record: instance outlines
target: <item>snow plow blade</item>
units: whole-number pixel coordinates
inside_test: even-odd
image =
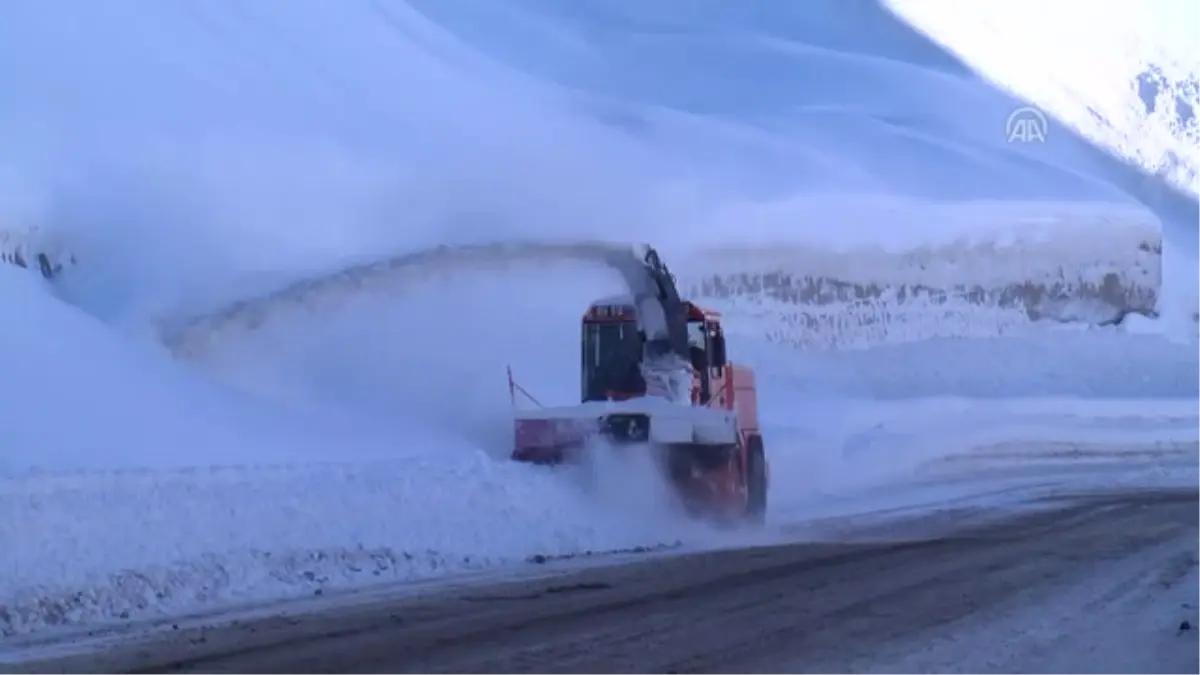
[[[725,410],[682,406],[651,397],[644,397],[617,402],[591,403],[559,408],[545,408],[516,414],[513,460],[540,463],[556,463],[573,460],[572,454],[596,440],[612,444],[693,445],[729,446],[738,444],[737,416]]]
[[[748,495],[738,466],[742,450],[735,416],[719,410],[680,406],[645,398],[612,403],[610,409],[600,413],[594,407],[607,408],[608,404],[575,406],[553,410],[539,409],[536,416],[520,416],[516,421],[516,436],[512,460],[545,465],[587,465],[599,444],[625,452],[644,453],[650,457],[662,477],[672,488],[679,507],[691,517],[713,519],[725,523],[741,521],[755,515],[748,512]]]

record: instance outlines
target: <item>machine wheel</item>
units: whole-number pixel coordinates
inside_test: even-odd
[[[668,473],[671,478],[678,481],[684,481],[692,477],[695,471],[706,473],[720,470],[729,465],[736,456],[737,446],[733,445],[714,445],[693,443],[671,444],[666,447]]]
[[[747,496],[746,519],[754,524],[762,524],[765,520],[767,501],[767,480],[764,445],[760,435],[753,435],[748,438],[746,477]]]

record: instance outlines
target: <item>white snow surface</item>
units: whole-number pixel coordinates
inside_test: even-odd
[[[878,5],[835,0],[675,3],[440,0],[189,2],[10,0],[0,4],[0,90],[8,93],[0,126],[0,252],[45,252],[64,269],[52,282],[33,270],[0,263],[0,434],[0,635],[11,638],[517,564],[528,558],[647,547],[733,545],[747,538],[683,522],[663,505],[664,491],[638,457],[600,456],[587,477],[504,462],[513,429],[504,367],[547,403],[577,400],[578,318],[591,300],[623,292],[612,273],[560,259],[402,266],[367,279],[371,264],[447,246],[502,242],[651,241],[690,278],[794,269],[893,290],[884,302],[800,306],[750,294],[706,299],[725,312],[732,356],[756,367],[772,469],[771,526],[756,541],[817,516],[942,503],[1005,485],[1195,483],[1197,462],[1196,195],[1104,149],[1105,140],[1056,122],[1045,144],[1009,144],[1004,119],[1025,102],[1000,90]],[[1071,292],[1109,277],[1153,291],[1162,317],[1095,328],[1103,312],[1075,303],[1051,327],[1016,308],[964,297],[905,299],[914,286],[998,288],[1065,280]],[[190,325],[186,350],[166,338]]]
[[[1076,133],[1144,171],[1142,176],[1110,166],[1109,176],[1137,199],[1155,210],[1163,222],[1165,270],[1168,280],[1161,308],[1170,318],[1173,331],[1191,330],[1186,319],[1195,316],[1198,290],[1196,193],[1200,190],[1200,84],[1200,44],[1195,26],[1200,22],[1200,7],[1186,0],[1150,0],[1140,3],[1099,7],[1084,0],[1066,0],[1049,5],[1031,0],[982,0],[968,5],[944,0],[887,0],[888,6],[983,74],[987,79],[1028,100],[1063,126],[1061,132]]]

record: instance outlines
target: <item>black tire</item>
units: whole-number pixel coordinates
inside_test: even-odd
[[[746,518],[750,523],[760,524],[764,523],[767,509],[767,493],[768,489],[767,480],[764,444],[760,435],[753,435],[748,439],[747,458],[747,497]]]

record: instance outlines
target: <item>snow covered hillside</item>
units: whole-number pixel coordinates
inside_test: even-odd
[[[1200,127],[1195,114],[1200,104],[1200,42],[1195,27],[1200,21],[1200,7],[1185,0],[1152,0],[1136,4],[1097,7],[1079,0],[1067,0],[1048,5],[1027,0],[1008,2],[986,0],[968,5],[932,0],[888,0],[889,6],[996,83],[1026,99],[1100,147],[1141,169],[1148,175],[1127,172],[1115,181],[1162,217],[1168,245],[1165,254],[1170,275],[1180,281],[1167,294],[1172,313],[1195,316],[1198,271],[1194,260],[1198,242],[1194,198],[1200,189]]]
[[[978,224],[909,224],[906,201],[1021,200],[1146,205],[1169,230],[1196,227],[1196,200],[1147,193],[1157,183],[1057,124],[1044,143],[1009,143],[1005,121],[1023,102],[994,88],[873,2],[812,2],[799,9],[762,4],[646,9],[642,3],[521,1],[490,9],[475,0],[341,3],[260,1],[233,10],[208,3],[148,9],[139,0],[119,0],[102,8],[70,0],[10,3],[3,9],[4,89],[11,93],[3,130],[14,224],[37,223],[70,240],[90,271],[72,299],[107,318],[126,318],[197,300],[220,281],[251,270],[289,275],[329,267],[348,257],[504,238],[595,237],[673,244],[826,244],[846,232],[839,245],[938,252]],[[1125,218],[1086,226],[1114,260],[1128,258]],[[1032,239],[1019,224],[1008,224],[1007,240]]]
[[[871,509],[873,489],[897,494],[949,456],[975,458],[961,480],[1013,469],[1013,456],[973,452],[1018,444],[1038,483],[1193,479],[1197,412],[1195,198],[1052,119],[1043,143],[1012,143],[1005,122],[1025,103],[996,87],[874,1],[852,0],[657,3],[628,0],[340,0],[179,1],[10,0],[0,4],[0,146],[0,309],[8,319],[0,333],[0,636],[218,607],[600,550],[734,544],[745,540],[684,524],[661,508],[661,486],[616,458],[603,458],[595,491],[582,490],[570,477],[502,461],[511,432],[505,366],[547,401],[577,395],[578,316],[588,301],[620,290],[613,275],[548,251],[586,240],[647,241],[659,247],[690,292],[727,312],[732,355],[757,367],[775,472],[771,518],[793,523],[834,497]]]

